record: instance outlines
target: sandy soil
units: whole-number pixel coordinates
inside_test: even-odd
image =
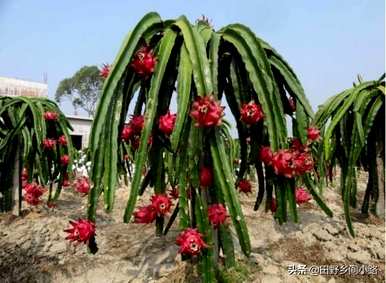
[[[198,282],[194,269],[188,262],[182,262],[177,252],[178,248],[174,243],[178,231],[175,224],[166,237],[155,237],[153,225],[122,224],[122,216],[127,198],[127,188],[122,188],[117,191],[118,195],[114,211],[110,214],[99,211],[97,222],[97,237],[99,252],[95,255],[89,255],[83,246],[74,247],[65,241],[63,229],[68,226],[68,220],[84,217],[87,199],[81,197],[70,189],[65,191],[55,210],[42,207],[24,210],[22,217],[16,218],[6,214],[0,214],[0,282],[145,282]],[[346,231],[340,197],[334,188],[326,188],[324,195],[328,204],[335,214],[333,218],[327,218],[314,202],[299,207],[300,224],[288,223],[281,226],[274,222],[272,214],[252,211],[255,195],[241,196],[243,208],[248,224],[252,242],[252,255],[248,258],[238,254],[239,267],[233,280],[237,282],[384,282],[385,240],[385,227],[383,222],[374,217],[364,218],[354,210],[354,227],[357,234],[356,238],[351,238]],[[317,270],[325,266],[336,266],[344,271],[343,265],[350,267],[353,273],[359,266],[370,268],[367,272],[376,274],[350,275],[312,275],[310,270]],[[301,265],[306,265],[306,274],[291,275],[289,269]],[[362,190],[366,179],[362,176]]]

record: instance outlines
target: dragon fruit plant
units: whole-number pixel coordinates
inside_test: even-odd
[[[0,97],[0,191],[3,197],[0,201],[0,211],[10,211],[15,203],[11,193],[18,184],[14,184],[15,176],[18,176],[19,182],[18,192],[20,201],[22,195],[25,202],[31,205],[36,205],[42,202],[41,198],[47,191],[47,205],[51,207],[59,197],[63,184],[68,183],[68,179],[71,174],[72,146],[69,130],[71,126],[56,104],[48,99],[40,98],[16,97]],[[19,164],[19,168],[15,168],[15,164]]]
[[[157,236],[167,233],[174,220],[178,218],[180,233],[176,240],[183,259],[197,258],[204,282],[215,282],[221,256],[226,268],[234,266],[235,261],[231,230],[232,225],[244,254],[249,256],[251,248],[248,232],[238,196],[238,185],[246,193],[249,189],[245,175],[248,167],[255,166],[259,182],[256,204],[256,210],[265,196],[266,206],[270,207],[274,195],[277,203],[276,217],[280,224],[287,220],[287,213],[297,222],[295,191],[297,183],[305,183],[311,195],[330,216],[332,212],[326,207],[314,189],[315,183],[312,173],[315,163],[308,148],[314,141],[307,138],[307,133],[313,113],[300,83],[291,68],[271,46],[253,34],[249,28],[240,24],[233,24],[216,31],[203,19],[192,25],[184,15],[175,20],[162,21],[157,13],[149,13],[143,17],[125,40],[106,78],[93,123],[89,147],[91,155],[91,179],[92,187],[89,194],[88,220],[95,224],[98,200],[102,195],[106,212],[113,209],[115,192],[120,172],[124,172],[125,162],[132,162],[134,166],[129,198],[124,214],[124,222],[155,223]],[[236,147],[230,134],[230,126],[223,115],[226,101],[235,119],[240,146]],[[146,206],[136,207],[137,198],[147,189],[153,189],[153,195]],[[294,138],[287,139],[286,114],[292,121]],[[234,151],[240,147],[240,164],[236,177],[234,167]],[[95,233],[91,233],[87,242],[92,253],[97,251]],[[268,149],[262,161],[259,154],[264,148]],[[176,105],[176,112],[172,112],[171,105]],[[127,113],[133,103],[133,113]]]
[[[379,80],[364,82],[359,78],[359,83],[348,89],[332,97],[320,107],[315,117],[315,122],[322,130],[324,139],[319,148],[320,156],[320,164],[318,172],[332,180],[333,168],[339,166],[341,171],[340,180],[340,191],[342,195],[347,226],[351,236],[355,235],[350,215],[350,206],[354,208],[357,206],[357,176],[358,168],[365,169],[368,173],[368,181],[361,209],[364,215],[369,214],[369,207],[371,213],[384,218],[385,212],[385,143],[385,74]]]

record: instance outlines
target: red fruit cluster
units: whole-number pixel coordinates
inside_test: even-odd
[[[131,63],[131,66],[134,71],[134,72],[143,77],[147,77],[153,73],[157,62],[157,60],[153,53],[153,52],[149,47],[145,46],[139,49],[134,56],[134,57]]]
[[[199,233],[197,229],[188,228],[179,234],[176,240],[177,245],[181,246],[179,247],[179,253],[193,256],[198,255],[201,251],[203,249],[208,247],[206,243],[204,242],[203,237],[201,233]]]
[[[128,143],[130,142],[133,148],[136,149],[139,147],[140,139],[140,135],[144,126],[144,116],[140,115],[132,116],[132,117],[129,123],[130,124],[125,125],[122,130],[121,133],[121,138],[124,142]]]
[[[53,150],[53,149],[56,144],[56,140],[47,138],[45,139],[44,139],[42,143],[43,149],[47,150],[50,151],[48,150]]]
[[[212,168],[203,166],[200,170],[200,177],[199,175],[200,181],[200,186],[203,187],[209,187],[212,185],[213,181],[213,172]]]
[[[248,193],[252,192],[251,187],[252,189],[251,182],[250,184],[249,180],[243,179],[239,181],[237,185],[239,189],[239,191],[244,193]]]
[[[65,154],[60,157],[60,161],[61,165],[65,167],[66,166],[69,164],[70,158],[67,154]]]
[[[206,96],[204,97],[197,97],[195,101],[192,105],[192,109],[191,110],[190,115],[195,121],[195,127],[212,127],[221,125],[221,120],[223,115],[224,107],[221,106],[219,102],[215,100],[213,96]]]
[[[43,115],[45,120],[48,121],[56,121],[58,118],[58,113],[54,112],[47,111],[43,113],[45,114]]]
[[[176,114],[171,114],[170,111],[168,113],[164,115],[159,118],[159,130],[166,135],[170,135],[173,131],[176,119]]]
[[[91,185],[90,187],[90,182],[88,177],[84,176],[81,176],[76,179],[74,183],[76,191],[85,195],[87,195],[89,192]]]
[[[64,232],[68,233],[66,240],[68,240],[72,242],[85,243],[85,244],[89,241],[91,237],[95,236],[95,230],[96,228],[94,223],[89,220],[84,219],[80,219],[77,221],[71,221],[69,222],[71,226],[70,228],[64,230]]]
[[[41,202],[40,198],[43,194],[45,190],[44,189],[44,188],[36,183],[27,183],[23,188],[24,192],[24,196],[23,197],[26,202],[31,205],[37,205]]]
[[[100,76],[104,78],[105,79],[109,76],[110,70],[110,65],[108,64],[103,64],[101,69],[100,70]]]
[[[296,203],[298,204],[302,204],[307,202],[311,200],[311,196],[304,188],[300,187],[295,189],[295,195]]]
[[[261,120],[264,116],[261,106],[253,101],[252,101],[247,104],[244,104],[241,109],[240,112],[241,117],[240,118],[243,122],[249,125],[251,125],[255,124]]]
[[[139,207],[134,213],[134,223],[139,223],[146,224],[151,223],[155,220],[157,216],[163,216],[170,212],[171,207],[172,203],[169,197],[165,194],[156,194],[151,197],[151,204],[150,204],[146,206]]]
[[[228,214],[226,209],[223,204],[219,204],[221,203],[217,204],[213,204],[208,207],[208,214],[209,222],[216,228],[220,225],[224,223],[229,215]]]
[[[260,153],[260,159],[268,166],[272,166],[276,174],[290,178],[302,175],[313,170],[314,162],[312,156],[309,152],[307,147],[302,145],[298,140],[294,139],[290,149],[281,149],[274,153],[270,149],[266,147],[261,148]]]

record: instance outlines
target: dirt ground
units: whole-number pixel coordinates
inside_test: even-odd
[[[99,209],[97,223],[97,239],[99,251],[96,255],[90,255],[84,246],[74,247],[65,241],[63,229],[67,227],[69,219],[76,219],[85,215],[87,199],[81,197],[70,189],[64,191],[56,208],[50,209],[42,207],[24,210],[22,217],[16,218],[6,214],[0,214],[0,282],[69,282],[74,283],[93,282],[198,282],[194,269],[189,263],[181,261],[175,241],[178,231],[175,223],[167,236],[160,238],[154,236],[154,225],[122,224],[122,216],[127,198],[127,188],[118,189],[114,211],[110,215]],[[385,224],[375,217],[365,218],[353,210],[356,238],[351,238],[346,231],[340,196],[336,193],[337,189],[330,187],[325,190],[324,195],[327,203],[334,213],[334,218],[327,218],[313,201],[299,208],[300,224],[288,223],[281,226],[274,221],[271,213],[253,211],[255,194],[240,196],[247,221],[252,243],[252,255],[247,259],[239,253],[238,258],[239,265],[231,281],[240,282],[384,282],[385,240]],[[329,267],[339,269],[340,275],[316,275],[322,272],[339,272],[325,270]],[[363,174],[359,187],[363,190],[366,180]],[[142,201],[148,201],[145,197]]]

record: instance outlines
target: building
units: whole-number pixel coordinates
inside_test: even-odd
[[[91,130],[92,118],[87,117],[75,116],[68,115],[66,116],[70,123],[74,131],[70,132],[72,138],[73,146],[77,149],[79,150],[84,148],[88,146],[89,137]]]
[[[48,97],[48,85],[45,83],[36,82],[11,78],[4,77],[0,77],[0,96],[18,96],[41,97]]]
[[[40,97],[48,97],[48,85],[45,83],[36,82],[25,80],[18,79],[14,78],[0,77],[0,96],[17,96]],[[92,119],[87,117],[73,116],[67,116],[68,119],[73,129],[71,133],[73,143],[75,148],[79,150],[84,148],[88,146],[89,135],[91,130]]]

